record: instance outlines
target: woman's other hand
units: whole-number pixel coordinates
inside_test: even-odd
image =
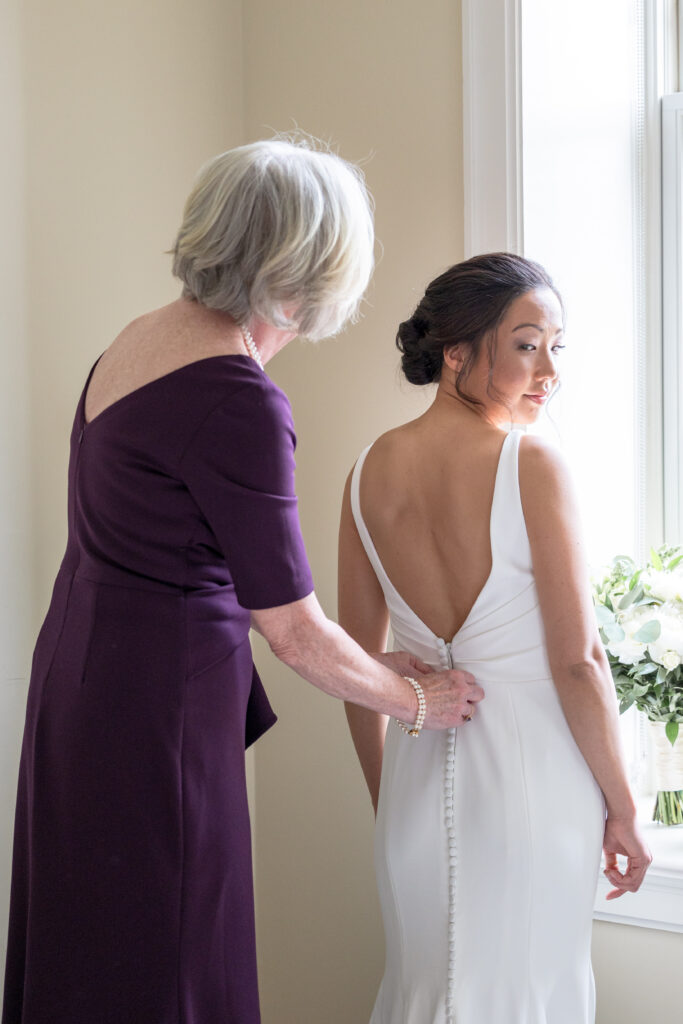
[[[427,675],[433,673],[433,669],[419,658],[414,655],[404,651],[395,651],[397,652],[376,653],[370,652],[371,656],[376,660],[400,675],[417,677]]]
[[[635,892],[640,888],[647,870],[653,859],[635,818],[623,818],[607,815],[603,846],[606,866],[604,873],[611,884],[615,886],[605,897],[609,900],[615,899],[627,892]],[[622,873],[618,868],[617,855],[628,857],[626,871]]]

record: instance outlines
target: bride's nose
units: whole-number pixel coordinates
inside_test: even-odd
[[[558,372],[554,357],[551,353],[545,353],[541,363],[536,369],[536,379],[541,387],[546,391],[549,391],[558,378]]]

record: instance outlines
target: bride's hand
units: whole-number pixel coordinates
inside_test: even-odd
[[[638,890],[652,859],[651,853],[644,840],[635,818],[620,818],[607,814],[603,844],[605,866],[604,874],[614,887],[607,895],[605,899],[610,900],[620,897],[626,892],[634,892]],[[617,854],[627,857],[627,868],[623,873],[619,870]]]
[[[418,677],[425,694],[427,709],[425,728],[438,730],[459,726],[470,721],[476,711],[477,703],[484,698],[484,692],[470,673],[457,670],[435,672],[417,657],[407,652],[395,652],[386,654],[372,654],[374,658],[401,675]]]

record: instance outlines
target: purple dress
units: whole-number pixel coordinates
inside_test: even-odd
[[[249,816],[246,797],[244,749],[276,721],[251,660],[248,610],[292,603],[314,589],[300,531],[294,485],[294,433],[288,399],[249,357],[221,355],[198,360],[135,390],[84,424],[85,385],[71,435],[67,548],[34,653],[18,791],[3,1024],[258,1024],[259,1016],[255,953]]]

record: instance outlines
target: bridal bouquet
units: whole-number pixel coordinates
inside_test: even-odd
[[[616,688],[622,713],[633,705],[655,723],[656,769],[659,776],[655,819],[670,824],[683,823],[683,771],[664,764],[666,746],[678,755],[683,748],[683,732],[678,743],[679,726],[683,719],[683,547],[664,547],[651,551],[648,563],[640,568],[627,556],[616,557],[605,575],[594,583],[594,599],[601,638],[605,647]]]

